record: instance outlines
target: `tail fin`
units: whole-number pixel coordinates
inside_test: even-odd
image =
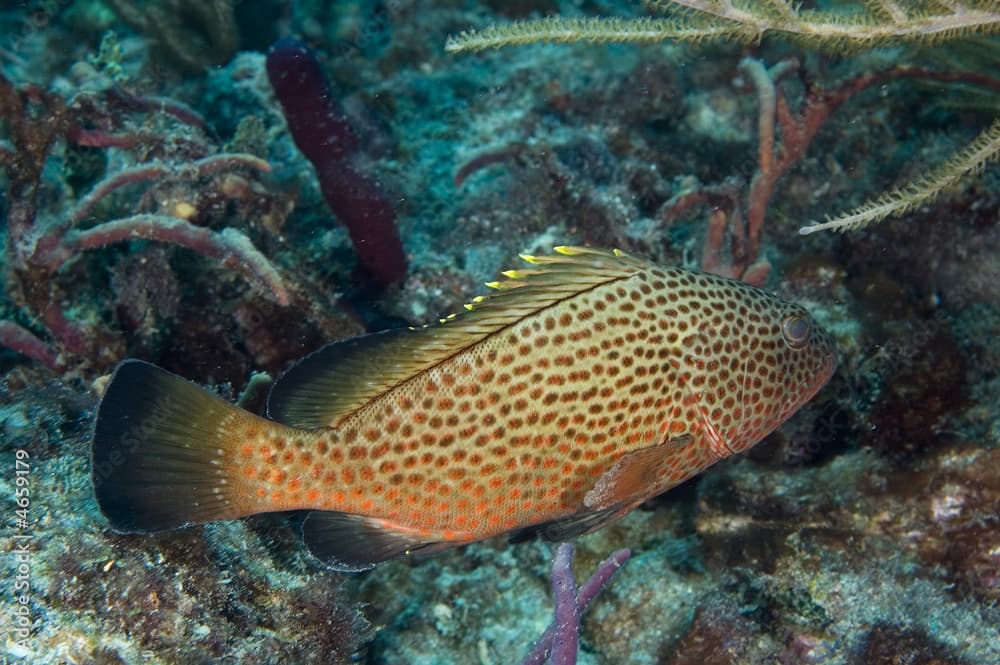
[[[163,530],[209,521],[234,518],[243,514],[227,494],[234,488],[226,482],[227,467],[225,462],[238,439],[232,425],[256,417],[203,390],[194,384],[153,365],[129,359],[116,368],[98,409],[92,443],[92,481],[99,506],[115,530],[126,532]]]

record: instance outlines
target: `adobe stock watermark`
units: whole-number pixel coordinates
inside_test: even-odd
[[[14,575],[9,581],[8,593],[12,594],[13,600],[7,622],[7,653],[19,659],[29,659],[34,653],[32,635],[34,620],[32,608],[32,563],[34,535],[34,524],[31,511],[32,489],[32,467],[30,454],[25,449],[17,449],[14,454],[12,473],[13,498],[14,510],[11,519],[13,531],[9,556],[13,558]]]

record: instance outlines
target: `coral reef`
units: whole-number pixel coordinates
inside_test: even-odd
[[[238,174],[242,170],[270,171],[266,162],[251,155],[222,153],[205,155],[211,150],[200,118],[184,106],[165,100],[144,99],[113,88],[102,94],[77,96],[69,106],[53,94],[31,86],[18,90],[0,75],[0,116],[5,120],[13,147],[0,151],[0,161],[10,181],[7,211],[7,256],[12,282],[8,288],[17,302],[38,316],[65,352],[94,359],[99,368],[114,360],[116,341],[111,332],[68,315],[62,301],[65,297],[60,272],[83,252],[135,239],[151,239],[186,247],[245,273],[262,284],[279,304],[288,304],[291,295],[277,269],[240,230],[228,228],[217,232],[192,222],[225,208],[227,201],[262,204],[249,182]],[[55,143],[65,140],[89,148],[108,148],[140,155],[138,164],[124,167],[96,183],[67,210],[62,207],[45,215],[39,209],[43,172]],[[81,229],[74,226],[93,217],[93,213],[121,189],[149,181],[156,184],[136,206],[137,213]],[[141,130],[133,115],[157,108],[184,128],[172,137]],[[19,344],[19,338],[8,335],[9,346],[57,368],[64,363],[51,351],[37,352],[38,339]],[[141,212],[150,205],[156,205],[155,212]]]
[[[522,252],[540,252],[556,244],[613,245],[654,260],[739,274],[808,307],[839,342],[840,370],[813,402],[748,454],[710,470],[616,523],[576,541],[573,571],[584,580],[613,552],[628,547],[633,555],[580,618],[578,663],[1000,664],[1000,458],[1000,175],[982,150],[944,196],[923,198],[903,215],[847,234],[797,234],[803,225],[902,188],[994,138],[998,105],[994,94],[996,36],[942,49],[927,27],[961,18],[963,35],[995,33],[991,2],[821,2],[783,16],[768,12],[736,43],[715,40],[727,17],[697,17],[712,7],[738,9],[747,3],[671,2],[694,10],[652,19],[703,32],[697,46],[647,31],[641,44],[538,44],[471,54],[445,51],[449,35],[557,13],[566,26],[609,31],[596,17],[621,16],[626,27],[650,25],[643,5],[629,0],[454,3],[450,0],[202,3],[81,1],[10,6],[0,16],[0,212],[6,221],[0,325],[0,488],[16,507],[18,488],[30,489],[23,526],[9,513],[0,568],[10,587],[0,605],[12,628],[0,650],[7,661],[36,663],[345,662],[483,665],[521,660],[552,620],[552,546],[492,541],[351,576],[326,571],[300,545],[296,515],[271,515],[154,535],[115,535],[99,512],[89,482],[89,437],[94,406],[110,366],[130,354],[161,365],[223,395],[259,410],[261,384],[324,343],[379,327],[423,324],[456,311]],[[884,32],[851,45],[826,46],[793,31],[833,16],[823,27],[851,30],[863,19]],[[277,55],[293,57],[282,69],[309,66],[308,85],[274,86],[268,67]],[[322,132],[305,132],[288,99],[299,99],[327,120]],[[330,192],[346,206],[377,213],[378,225],[337,209]],[[352,180],[378,186],[375,200],[342,189]],[[274,38],[301,39],[311,54],[285,43],[266,55]],[[343,153],[319,142],[344,136]],[[369,248],[365,233],[390,245]]]

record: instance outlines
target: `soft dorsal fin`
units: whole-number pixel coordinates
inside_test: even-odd
[[[465,307],[467,311],[442,320],[440,324],[417,329],[393,330],[332,343],[299,361],[277,380],[269,395],[267,411],[269,417],[289,425],[305,428],[333,427],[380,395],[494,334],[546,308],[601,285],[626,278],[647,268],[646,264],[617,250],[610,251],[575,247],[555,247],[557,254],[546,256],[521,255],[533,268],[503,272],[506,279],[487,284],[498,293],[477,298]]]
[[[303,428],[333,427],[377,393],[382,385],[389,383],[389,377],[382,378],[386,368],[383,362],[402,353],[420,331],[411,329],[395,329],[331,343],[302,358],[280,376],[270,390],[267,400],[267,417],[282,423]]]

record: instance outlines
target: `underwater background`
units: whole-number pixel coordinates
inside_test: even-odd
[[[0,322],[0,486],[4,500],[0,663],[518,663],[552,620],[551,543],[497,539],[351,576],[326,570],[299,542],[295,515],[266,515],[151,535],[116,535],[98,510],[90,480],[90,433],[98,396],[116,362],[141,357],[259,411],[267,379],[327,342],[385,328],[428,323],[459,310],[523,252],[544,253],[556,245],[613,246],[661,264],[700,268],[744,279],[806,306],[838,342],[839,368],[829,384],[786,424],[742,457],[729,459],[576,544],[575,569],[583,580],[615,549],[631,548],[631,556],[583,615],[578,663],[1000,665],[1000,171],[988,162],[999,152],[1000,50],[1000,13],[995,2],[805,2],[801,10],[888,23],[939,13],[985,16],[979,26],[932,37],[856,43],[768,34],[761,40],[727,32],[697,40],[647,39],[640,43],[510,44],[480,52],[445,48],[460,33],[550,15],[572,18],[665,16],[712,28],[712,20],[662,4],[614,0],[412,0],[299,2],[182,0],[0,1],[0,210],[5,236]],[[898,188],[903,213],[856,230],[799,234],[800,227],[848,212]],[[937,197],[919,195],[941,172],[954,176]],[[308,45],[305,70],[287,54]],[[758,3],[736,3],[778,21]]]

